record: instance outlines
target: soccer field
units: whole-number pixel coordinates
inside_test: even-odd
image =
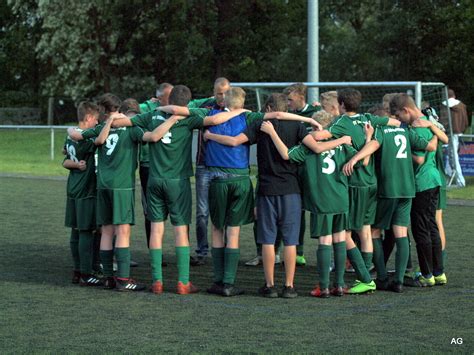
[[[173,293],[177,277],[172,234],[165,235],[164,256],[169,265],[163,270],[165,293],[159,296],[146,292],[130,294],[80,287],[70,283],[71,261],[69,246],[69,230],[63,226],[66,181],[31,178],[0,178],[0,234],[2,241],[0,252],[0,315],[0,352],[88,353],[93,352],[252,352],[338,352],[406,352],[427,353],[453,351],[473,353],[474,332],[472,327],[474,290],[470,276],[474,266],[472,255],[473,207],[450,207],[444,212],[448,243],[447,286],[428,289],[406,288],[404,295],[380,291],[370,295],[346,296],[340,298],[318,299],[308,296],[316,281],[316,241],[308,239],[305,249],[309,265],[297,269],[295,284],[300,295],[296,300],[266,299],[257,296],[256,289],[263,284],[263,269],[244,267],[243,262],[255,255],[251,226],[245,226],[242,235],[242,250],[237,282],[247,293],[243,296],[227,298],[200,293],[195,295],[180,296]],[[139,196],[136,205],[137,224],[132,230],[132,256],[140,265],[132,270],[132,277],[149,284],[151,279]],[[203,290],[211,284],[212,270],[209,264],[191,268],[191,280]],[[277,284],[282,285],[283,271],[278,267]],[[191,226],[191,243],[195,244],[194,226]],[[462,338],[462,344],[452,344],[452,338]],[[348,273],[346,280],[349,284],[355,277]]]

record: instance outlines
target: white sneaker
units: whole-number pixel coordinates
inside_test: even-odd
[[[262,257],[257,255],[257,256],[250,260],[245,263],[246,266],[257,266],[261,264],[262,262]]]

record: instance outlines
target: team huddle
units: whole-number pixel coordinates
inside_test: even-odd
[[[447,284],[444,271],[445,241],[441,210],[445,207],[445,179],[443,174],[441,145],[449,140],[429,108],[421,111],[409,95],[402,93],[384,95],[383,104],[366,113],[358,113],[362,98],[360,91],[351,88],[322,93],[319,104],[306,104],[306,86],[294,83],[281,93],[271,93],[264,105],[264,113],[245,110],[245,90],[231,86],[226,78],[218,78],[214,85],[214,97],[191,101],[191,91],[184,85],[161,84],[157,91],[157,97],[142,104],[133,99],[122,100],[111,94],[102,95],[96,103],[85,101],[78,105],[78,127],[68,129],[63,166],[70,170],[67,187],[66,226],[71,228],[70,242],[74,265],[73,283],[123,291],[142,291],[146,286],[130,278],[130,226],[135,224],[135,174],[139,166],[146,229],[152,276],[151,293],[160,294],[165,291],[162,268],[164,264],[162,250],[165,222],[169,217],[175,238],[178,278],[176,289],[177,294],[197,293],[199,289],[190,282],[190,263],[204,263],[208,252],[207,231],[208,216],[211,222],[211,254],[213,274],[208,293],[226,296],[238,296],[245,291],[235,284],[240,257],[239,239],[242,226],[253,223],[258,256],[254,264],[263,263],[265,283],[258,291],[264,297],[296,298],[298,294],[294,285],[296,265],[304,265],[305,213],[310,217],[310,237],[318,239],[317,259],[318,283],[311,292],[312,296],[323,298],[385,290],[402,293],[405,285],[424,287]],[[196,164],[196,256],[190,255],[189,227],[192,221],[192,142],[194,130],[199,130]],[[249,158],[251,144],[257,145],[258,176],[255,190],[250,177]],[[285,276],[283,288],[277,288],[274,281],[274,269],[279,260],[281,242]],[[412,264],[408,231],[410,224],[416,247],[419,269]],[[347,288],[344,277],[349,262],[357,276],[354,284]],[[385,264],[396,247],[394,275],[390,277]],[[376,273],[375,281],[369,273],[374,265]],[[330,270],[334,269],[334,282],[330,282]]]

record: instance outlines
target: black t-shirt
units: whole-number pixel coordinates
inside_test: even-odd
[[[258,180],[258,185],[257,194],[262,195],[285,195],[289,194],[300,193],[297,175],[297,165],[283,159],[277,150],[270,136],[264,132],[259,131],[263,120],[257,120],[247,127],[243,133],[249,138],[249,144],[257,144]],[[308,133],[305,127],[301,122],[289,121],[270,120],[279,136],[287,147],[292,147],[301,142]]]

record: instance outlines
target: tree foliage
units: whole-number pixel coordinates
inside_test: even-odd
[[[66,95],[77,99],[111,91],[120,95],[144,98],[152,93],[157,82],[186,83],[195,93],[208,94],[216,76],[226,76],[232,81],[306,81],[307,55],[307,0],[187,0],[137,1],[115,0],[66,2],[57,0],[11,0],[1,5],[0,45],[3,50],[0,56],[1,90],[28,90],[47,95]],[[396,0],[329,0],[320,2],[320,81],[372,81],[401,80],[442,81],[452,86],[466,102],[474,102],[472,91],[474,42],[473,38],[474,2],[467,0],[432,0],[420,1]]]

